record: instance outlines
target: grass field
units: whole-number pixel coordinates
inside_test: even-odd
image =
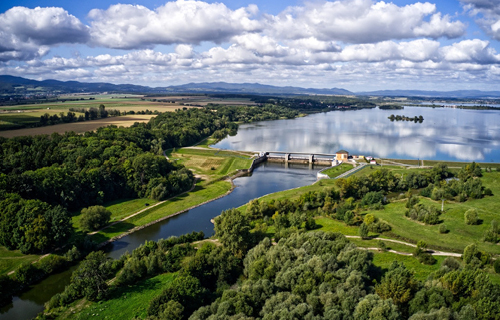
[[[396,202],[386,205],[384,210],[370,211],[367,212],[385,220],[391,225],[393,233],[399,237],[413,239],[414,241],[425,240],[430,247],[458,252],[462,252],[465,247],[472,243],[476,243],[480,249],[494,254],[500,254],[500,246],[486,242],[481,241],[483,234],[490,226],[492,219],[500,220],[498,206],[500,195],[500,173],[496,172],[488,173],[484,172],[483,185],[490,188],[493,192],[493,196],[472,200],[462,203],[445,203],[445,211],[440,217],[442,221],[450,231],[446,234],[440,234],[438,230],[439,225],[423,225],[404,216],[405,208],[405,202]],[[482,221],[481,225],[466,225],[464,221],[464,212],[471,208],[476,208]],[[433,201],[429,199],[421,198],[421,202],[427,205],[432,205],[440,209],[442,203]]]
[[[209,182],[229,175],[233,175],[240,169],[248,169],[253,161],[250,159],[251,153],[238,153],[226,151],[221,151],[214,149],[203,149],[199,148],[184,148],[177,150],[170,150],[167,154],[170,159],[174,159],[194,172],[194,173],[203,177]]]
[[[104,204],[103,206],[112,213],[110,222],[113,222],[122,219],[139,211],[146,208],[150,205],[155,205],[158,201],[156,200],[144,198],[138,199],[123,199],[110,202]],[[80,228],[79,222],[82,216],[77,212],[75,216],[72,217],[72,222],[75,229],[79,230]]]
[[[122,287],[113,290],[109,299],[104,301],[96,302],[92,302],[85,300],[79,300],[75,302],[68,307],[59,315],[58,319],[131,319],[136,317],[142,319],[146,318],[147,314],[147,310],[149,303],[153,298],[161,293],[164,287],[175,279],[176,273],[167,273],[145,280],[141,281],[136,284],[130,286]]]
[[[437,263],[433,265],[425,265],[420,263],[417,259],[412,256],[407,256],[399,255],[394,253],[386,252],[376,252],[373,257],[373,264],[378,267],[381,268],[381,272],[385,272],[389,268],[391,264],[395,261],[403,262],[406,267],[413,272],[416,278],[421,281],[426,280],[430,273],[437,271],[439,269],[442,262],[446,257],[439,256],[435,257],[437,261]]]
[[[6,274],[12,271],[17,269],[20,264],[27,262],[32,262],[39,259],[41,255],[26,255],[22,254],[19,250],[10,250],[0,245],[0,275]]]
[[[119,223],[92,235],[92,240],[98,243],[104,242],[129,230],[137,226],[141,226],[161,218],[189,208],[215,198],[219,196],[223,195],[231,189],[231,184],[226,181],[219,181],[205,185],[204,181],[202,181],[197,183],[197,185],[193,191],[174,198],[165,202],[130,219]]]
[[[77,133],[83,133],[89,131],[93,131],[101,127],[112,125],[127,127],[129,127],[136,122],[146,122],[156,115],[124,115],[126,116],[112,117],[89,121],[79,122],[60,124],[35,128],[30,128],[4,131],[0,131],[0,136],[8,138],[20,136],[31,136],[45,134],[49,135],[55,132],[62,134],[69,131],[73,131]]]
[[[346,172],[352,169],[353,167],[351,164],[343,163],[338,166],[333,167],[323,171],[321,172],[327,175],[331,178],[337,177],[338,176],[345,172]]]
[[[200,204],[225,194],[231,189],[231,183],[222,178],[235,174],[239,169],[248,169],[253,161],[249,158],[250,154],[221,151],[215,149],[189,148],[183,148],[176,150],[170,150],[167,154],[171,160],[178,161],[201,177],[192,191],[173,198],[147,210],[125,221],[118,223],[92,235],[92,239],[98,243],[106,241],[135,227],[144,225],[164,217]],[[108,203],[104,206],[113,213],[111,221],[119,220],[146,208],[146,203],[153,205],[159,201],[147,199],[131,199]],[[72,218],[74,227],[78,229],[81,216],[77,214]]]

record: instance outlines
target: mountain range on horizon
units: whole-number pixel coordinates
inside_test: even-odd
[[[125,93],[164,94],[182,93],[231,94],[252,94],[275,95],[346,95],[369,96],[405,97],[450,98],[500,98],[500,91],[463,90],[447,91],[403,90],[384,90],[361,92],[353,92],[340,88],[306,88],[290,86],[275,86],[256,83],[237,83],[215,82],[189,83],[181,85],[175,85],[164,87],[153,87],[129,84],[89,83],[74,81],[45,80],[41,81],[7,75],[0,75],[0,94],[9,95],[23,95],[37,92],[66,93],[87,93],[102,92]]]

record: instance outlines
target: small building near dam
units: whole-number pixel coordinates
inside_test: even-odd
[[[336,160],[339,161],[348,161],[349,155],[350,154],[346,151],[344,150],[340,150],[336,152]]]

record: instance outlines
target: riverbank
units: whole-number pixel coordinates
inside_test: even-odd
[[[246,157],[239,152],[225,151],[199,147],[189,147],[176,150],[171,150],[165,153],[170,159],[179,162],[194,172],[198,179],[194,186],[188,191],[134,214],[130,215],[128,219],[124,219],[107,227],[92,235],[91,239],[102,247],[127,235],[183,213],[205,204],[223,197],[231,193],[234,189],[233,179],[249,173],[253,170],[256,164],[256,159],[250,159],[247,152]]]

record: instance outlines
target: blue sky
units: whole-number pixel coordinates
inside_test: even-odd
[[[319,88],[340,87],[355,91],[391,89],[457,90],[462,89],[498,90],[500,82],[500,5],[497,0],[440,0],[424,2],[405,0],[386,2],[371,0],[303,1],[189,1],[185,0],[169,1],[61,1],[5,0],[0,3],[0,73],[36,79],[74,80],[88,82],[130,83],[157,86],[173,85],[191,82],[256,82],[281,86],[288,85]]]

